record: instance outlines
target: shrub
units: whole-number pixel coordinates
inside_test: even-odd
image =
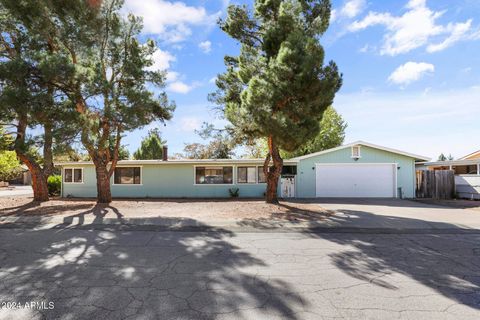
[[[61,189],[61,176],[59,175],[52,175],[54,176],[49,176],[47,180],[49,194],[52,196],[60,195]]]
[[[0,154],[0,181],[7,181],[15,178],[22,172],[20,164],[14,151],[2,151]]]
[[[235,198],[237,198],[239,195],[239,189],[237,188],[230,188],[229,191],[230,197]]]

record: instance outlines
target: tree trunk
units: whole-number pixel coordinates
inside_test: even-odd
[[[266,171],[267,184],[266,197],[266,203],[278,204],[278,199],[277,194],[278,184],[282,169],[283,165],[283,160],[280,155],[278,147],[274,142],[272,136],[269,136],[268,141],[269,155],[268,155],[264,165],[264,172]],[[269,167],[270,158],[272,159],[273,165]]]
[[[25,153],[25,140],[27,124],[27,119],[25,115],[19,116],[19,121],[17,125],[17,131],[15,140],[14,145],[14,149],[19,160],[27,166],[31,174],[32,178],[32,187],[34,195],[34,201],[39,202],[44,202],[49,200],[49,195],[48,191],[47,178],[44,174],[43,170],[37,162]]]
[[[95,165],[96,172],[97,188],[97,203],[110,203],[112,200],[110,184],[110,177],[106,164],[96,162]]]
[[[53,153],[52,147],[53,145],[53,128],[51,124],[51,123],[46,122],[44,125],[44,136],[43,159],[43,172],[46,178],[52,174],[54,170]]]
[[[47,179],[43,173],[43,172],[39,165],[33,161],[27,156],[18,150],[16,150],[17,157],[19,158],[21,162],[25,164],[28,168],[31,174],[32,180],[32,187],[34,195],[34,201],[39,202],[44,202],[49,200],[49,195],[48,188]]]

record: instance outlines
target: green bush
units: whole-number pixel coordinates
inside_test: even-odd
[[[49,194],[52,196],[60,195],[61,189],[61,176],[59,175],[52,175],[54,176],[49,176],[47,180]]]

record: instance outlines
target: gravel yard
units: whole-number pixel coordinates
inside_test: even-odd
[[[309,221],[323,219],[329,216],[331,212],[322,208],[319,204],[296,201],[281,201],[279,205],[266,204],[262,199],[237,200],[227,199],[145,199],[115,200],[108,206],[96,206],[95,200],[63,199],[54,199],[46,203],[34,204],[31,197],[16,196],[0,198],[0,216],[19,216],[32,215],[39,216],[60,215],[65,216],[87,214],[95,214],[99,209],[106,218],[125,217],[174,217],[209,220],[220,220],[277,219],[289,221]]]

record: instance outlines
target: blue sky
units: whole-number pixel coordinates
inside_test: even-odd
[[[392,1],[370,0],[337,0],[332,2],[334,8],[330,28],[321,40],[325,48],[328,60],[334,60],[343,74],[344,83],[333,105],[348,123],[345,142],[362,140],[435,158],[442,152],[460,157],[480,148],[480,45],[480,0],[398,0]],[[206,0],[202,1],[126,0],[125,10],[144,17],[144,36],[156,39],[160,49],[154,56],[155,68],[169,70],[167,92],[177,105],[173,120],[163,125],[155,123],[150,126],[127,135],[123,141],[133,153],[149,129],[158,125],[168,143],[170,154],[183,151],[184,143],[203,141],[193,131],[206,121],[222,126],[225,122],[218,118],[207,100],[207,94],[215,90],[214,77],[224,71],[223,58],[225,54],[236,55],[240,47],[217,27],[216,19],[224,17],[227,5],[243,3],[251,6],[253,1]]]

